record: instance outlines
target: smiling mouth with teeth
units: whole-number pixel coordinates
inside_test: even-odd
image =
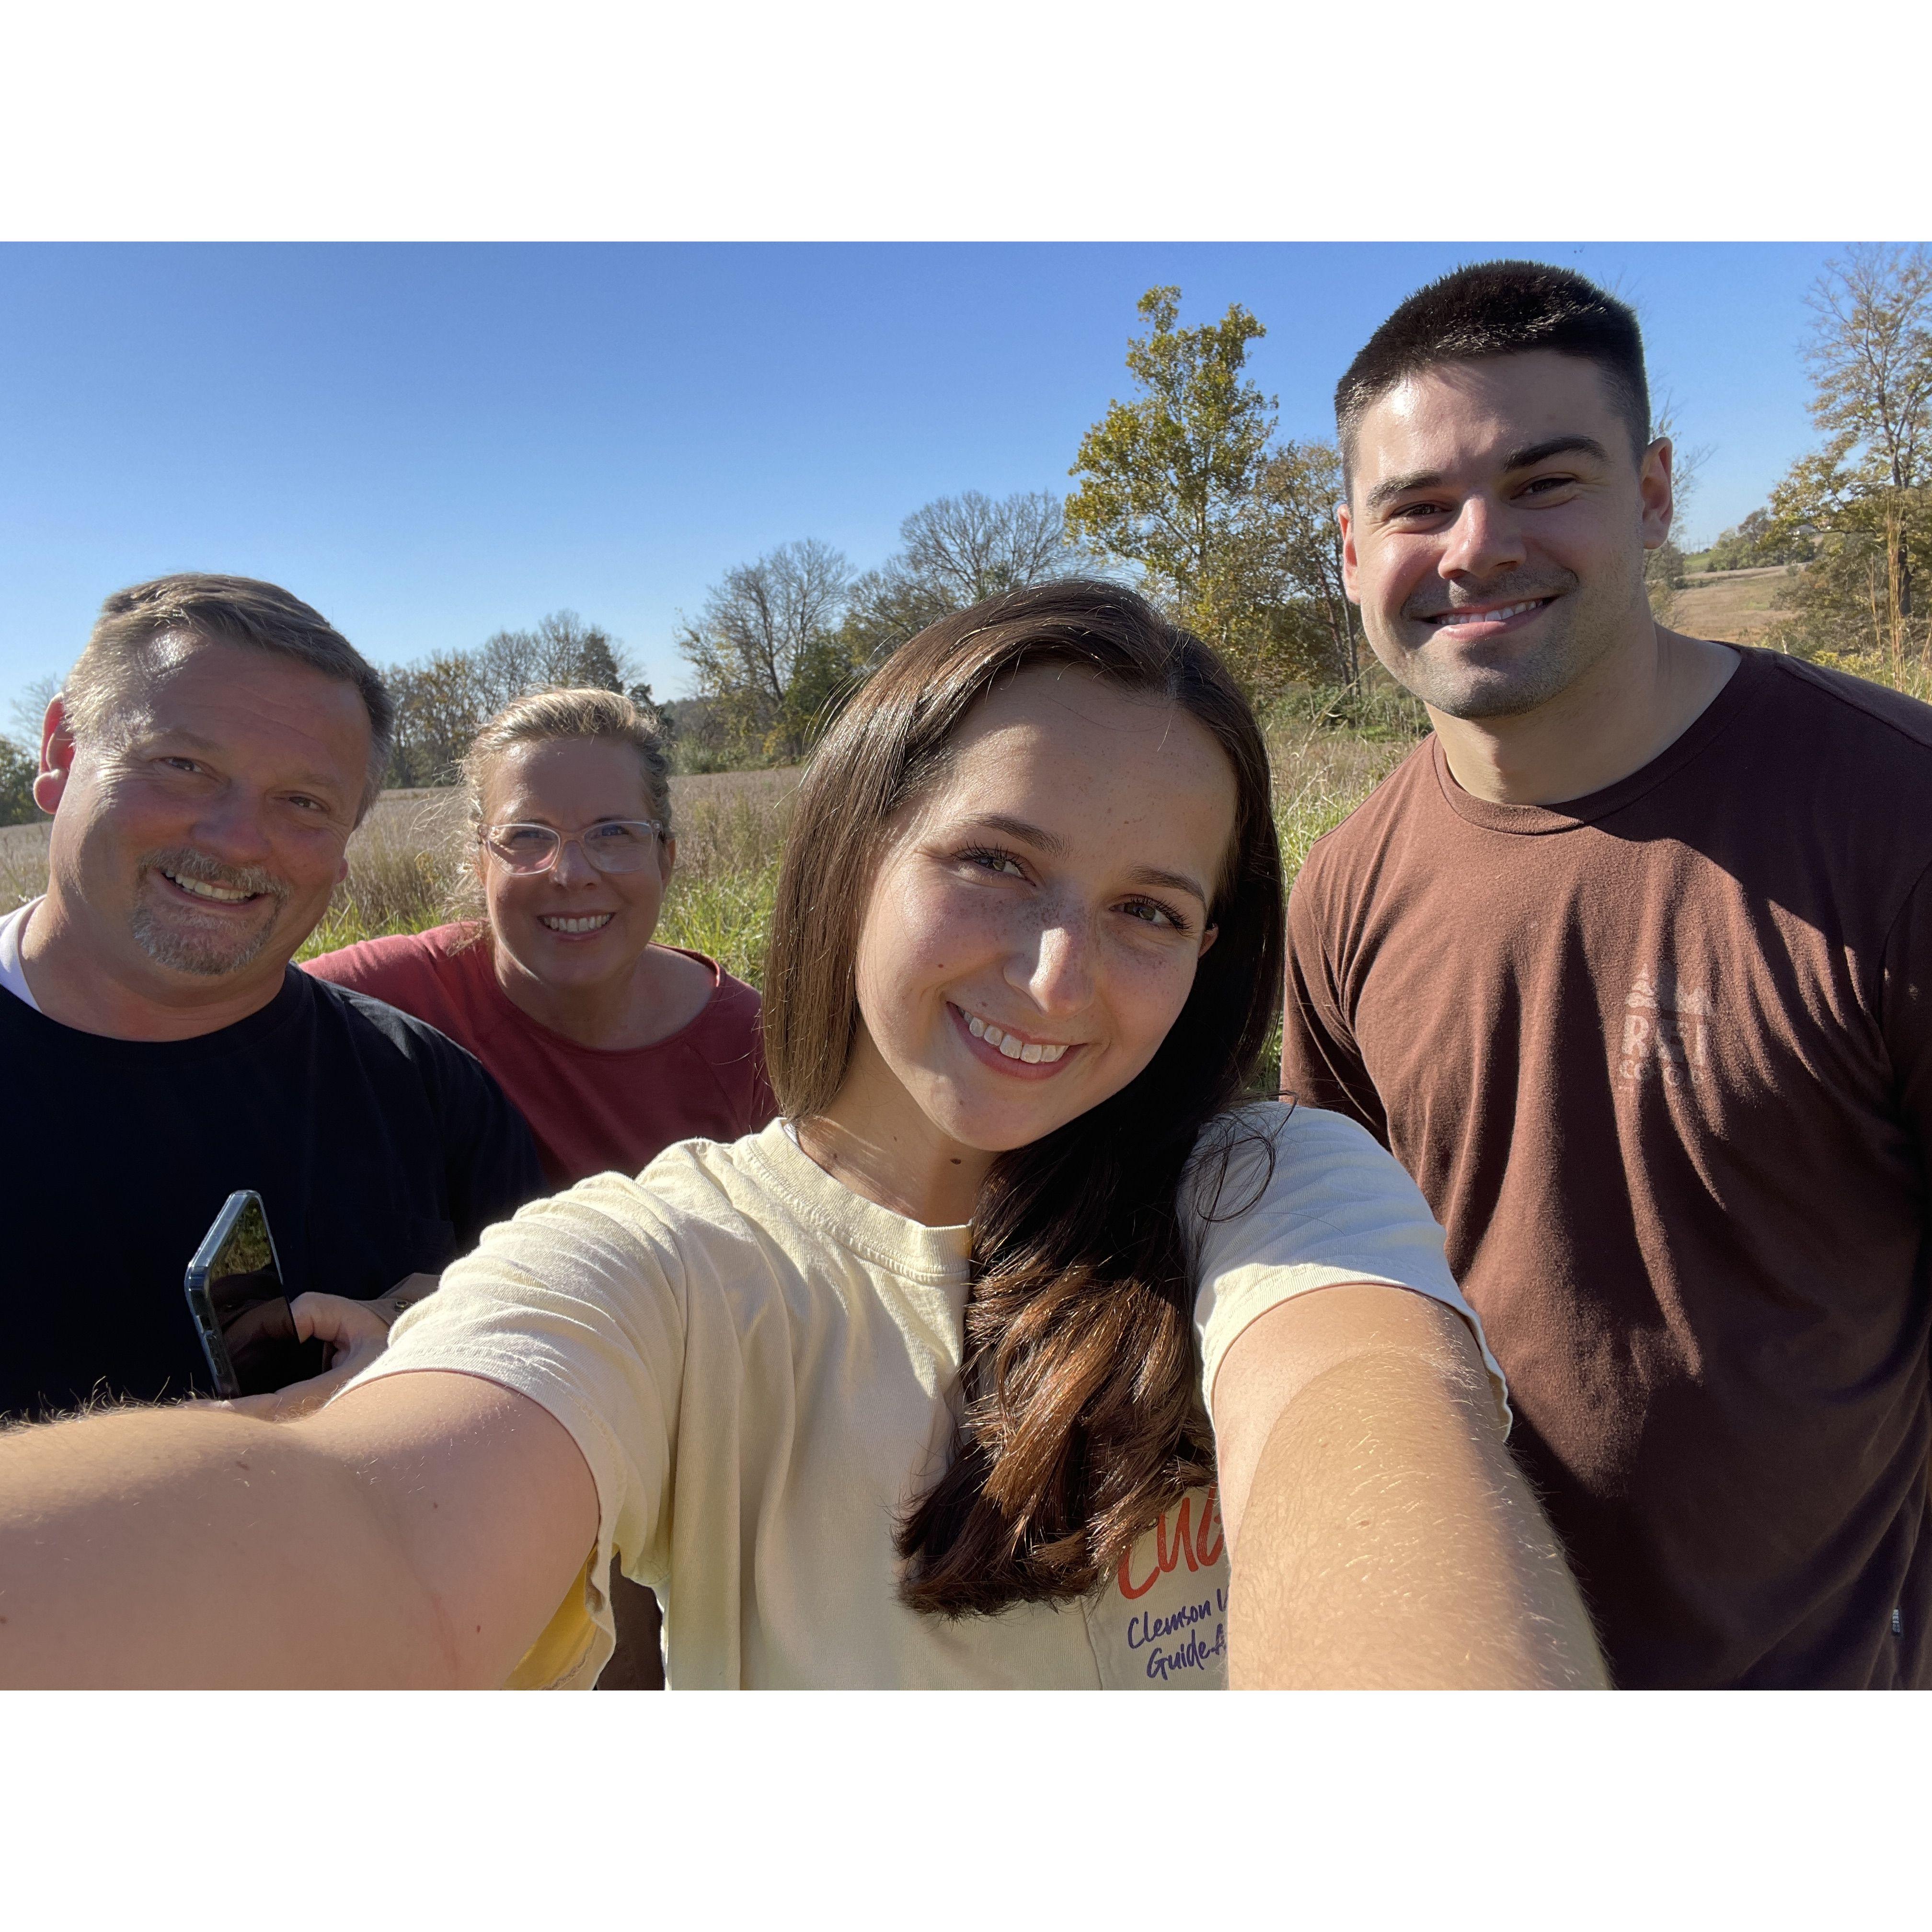
[[[1499,622],[1538,608],[1552,600],[1547,598],[1538,598],[1491,608],[1456,608],[1428,615],[1426,620],[1437,628],[1481,622]]]
[[[540,915],[538,922],[551,931],[563,934],[579,934],[597,931],[609,923],[614,916],[612,913],[578,916],[557,915]]]
[[[221,886],[162,868],[162,875],[174,885],[194,896],[220,904],[234,904],[246,903],[260,896],[259,893]]]
[[[1068,1050],[1068,1043],[1051,1044],[1038,1042],[1024,1042],[1012,1034],[974,1015],[965,1015],[966,1024],[973,1036],[999,1051],[1006,1058],[1019,1060],[1028,1064],[1054,1064],[1061,1059]]]

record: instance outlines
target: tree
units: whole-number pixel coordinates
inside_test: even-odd
[[[1827,438],[1823,448],[1799,460],[1772,494],[1766,542],[1782,544],[1810,536],[1818,548],[1796,595],[1800,619],[1815,641],[1875,651],[1898,670],[1927,650],[1927,629],[1916,590],[1932,559],[1932,267],[1927,249],[1863,246],[1830,262],[1809,298],[1814,320],[1805,359],[1815,387],[1810,413]]]
[[[395,736],[389,782],[400,786],[436,786],[453,783],[460,760],[479,727],[497,709],[494,690],[476,655],[462,651],[436,653],[418,664],[394,668],[386,674],[396,710]]]
[[[1141,567],[1150,590],[1224,650],[1233,641],[1233,630],[1258,606],[1246,577],[1255,560],[1250,526],[1252,502],[1275,426],[1276,402],[1242,374],[1250,344],[1266,334],[1262,324],[1240,304],[1232,304],[1220,323],[1179,328],[1180,290],[1165,286],[1147,291],[1137,305],[1149,332],[1130,340],[1126,361],[1142,393],[1130,402],[1111,401],[1102,419],[1085,434],[1070,473],[1084,479],[1065,506],[1068,530]]]
[[[1069,530],[1142,569],[1146,590],[1216,648],[1257,703],[1270,702],[1292,683],[1352,685],[1360,674],[1360,656],[1352,609],[1342,587],[1336,508],[1344,496],[1339,453],[1326,442],[1274,442],[1276,403],[1243,374],[1250,344],[1266,332],[1256,317],[1234,304],[1217,325],[1179,328],[1179,291],[1170,287],[1149,290],[1138,304],[1150,332],[1130,342],[1126,360],[1142,393],[1129,404],[1116,400],[1083,440],[1072,473],[1086,478],[1066,507]]]
[[[1809,562],[1816,550],[1815,532],[1803,525],[1787,532],[1776,528],[1768,509],[1761,507],[1750,512],[1738,524],[1724,530],[1706,553],[1705,568],[1713,572]]]
[[[783,544],[753,562],[731,568],[709,593],[697,622],[686,622],[676,642],[693,668],[700,695],[709,700],[724,733],[746,750],[767,758],[796,763],[812,741],[820,717],[851,681],[856,668],[837,629],[852,582],[851,568],[842,553],[814,538]]]
[[[1340,451],[1332,444],[1289,441],[1269,453],[1258,475],[1252,518],[1258,541],[1258,570],[1272,573],[1270,602],[1263,607],[1269,633],[1267,646],[1250,654],[1272,663],[1279,675],[1309,672],[1316,682],[1354,685],[1360,674],[1360,661],[1352,606],[1343,585],[1340,526],[1335,512],[1346,494]]]
[[[902,550],[884,565],[862,574],[850,586],[843,634],[848,655],[856,664],[869,666],[937,619],[1005,591],[1094,566],[1093,559],[1068,538],[1062,502],[1049,492],[1018,493],[997,501],[972,490],[959,496],[938,497],[905,518],[901,526]]]
[[[7,737],[0,736],[0,826],[34,823],[41,816],[32,796],[32,786],[38,770],[38,758]]]
[[[41,740],[41,730],[48,706],[62,688],[61,679],[47,675],[31,682],[10,702],[9,710],[13,737],[19,746],[33,748],[37,752]]]
[[[601,626],[586,623],[575,612],[566,609],[546,615],[530,629],[499,631],[486,640],[476,654],[476,667],[488,716],[532,691],[551,687],[592,687],[621,692],[626,686],[622,648]]]

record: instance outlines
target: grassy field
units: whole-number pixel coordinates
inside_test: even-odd
[[[1795,573],[1783,566],[1690,575],[1673,595],[1666,620],[1671,628],[1690,635],[1737,643],[1754,643],[1783,614],[1782,602],[1794,580]]]
[[[761,982],[783,840],[790,819],[796,772],[776,770],[680,777],[671,780],[673,819],[678,837],[678,867],[659,926],[661,940],[707,953],[755,986]],[[379,934],[419,931],[442,921],[458,909],[460,863],[466,848],[458,794],[400,791],[386,794],[350,844],[350,874],[298,957],[307,958]],[[1314,838],[1340,820],[1403,754],[1408,746],[1306,725],[1281,730],[1270,740],[1276,777],[1277,820],[1291,878]],[[45,889],[46,832],[45,824],[0,830],[0,913]]]

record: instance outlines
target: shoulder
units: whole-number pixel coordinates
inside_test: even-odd
[[[697,1138],[676,1142],[662,1151],[640,1174],[634,1184],[651,1204],[651,1212],[668,1228],[682,1228],[686,1238],[716,1237],[754,1241],[791,1222],[790,1210],[773,1194],[763,1163],[757,1158],[757,1134],[734,1142]]]
[[[757,1034],[761,1018],[761,997],[755,988],[722,968],[716,968],[716,986],[700,1022],[706,1030],[740,1040]]]
[[[303,969],[315,978],[372,992],[381,998],[382,985],[450,976],[466,969],[474,953],[487,953],[487,945],[476,945],[477,928],[466,922],[432,928],[421,933],[380,936],[320,955],[304,963]]]
[[[356,1047],[362,1064],[388,1062],[406,1068],[418,1082],[445,1093],[472,1094],[479,1088],[494,1088],[494,1083],[472,1054],[434,1025],[369,991],[311,975],[301,975],[320,1025],[338,1029]]]
[[[1387,1280],[1433,1292],[1456,1293],[1444,1260],[1442,1232],[1412,1178],[1364,1126],[1342,1114],[1297,1102],[1255,1102],[1217,1118],[1202,1132],[1184,1183],[1182,1201],[1191,1243],[1203,1274],[1249,1266],[1316,1266],[1352,1270],[1352,1278]]]
[[[1198,1136],[1188,1172],[1197,1210],[1210,1217],[1237,1216],[1268,1201],[1306,1214],[1332,1210],[1351,1199],[1369,1198],[1428,1214],[1420,1191],[1394,1157],[1358,1121],[1339,1113],[1292,1102],[1257,1101],[1234,1108],[1210,1121]]]
[[[1827,745],[1836,740],[1862,758],[1875,754],[1932,781],[1932,706],[1836,668],[1758,647],[1736,646],[1772,701],[1790,711],[1811,743],[1821,727],[1828,733]]]
[[[1210,1123],[1202,1136],[1183,1192],[1196,1272],[1196,1320],[1202,1341],[1205,1388],[1211,1390],[1219,1364],[1234,1340],[1264,1312],[1299,1294],[1346,1284],[1370,1283],[1411,1290],[1445,1305],[1467,1322],[1481,1350],[1506,1419],[1507,1390],[1478,1318],[1463,1298],[1446,1262],[1442,1232],[1412,1178],[1363,1126],[1342,1115],[1304,1106],[1263,1102],[1238,1109]]]
[[[1311,843],[1296,884],[1304,878],[1321,878],[1325,872],[1347,869],[1380,848],[1402,822],[1437,796],[1438,789],[1434,764],[1436,741],[1432,734],[1421,740],[1360,802]]]

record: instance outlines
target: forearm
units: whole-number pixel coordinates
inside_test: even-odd
[[[434,1602],[415,1577],[380,1492],[343,1459],[318,1448],[297,1430],[208,1407],[123,1411],[0,1434],[0,1685],[74,1687],[423,1684],[453,1682],[454,1652]]]
[[[1239,1688],[1598,1688],[1606,1682],[1587,1616],[1549,1526],[1497,1434],[1486,1389],[1460,1388],[1426,1356],[1388,1350],[1345,1362],[1310,1382],[1280,1414],[1254,1469],[1234,1555],[1229,1622],[1231,1681]]]

